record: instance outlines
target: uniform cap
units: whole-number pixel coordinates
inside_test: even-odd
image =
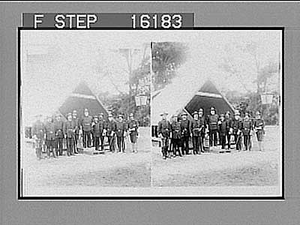
[[[201,108],[200,107],[199,112],[203,112],[203,109]]]
[[[185,116],[187,116],[187,114],[188,113],[184,112],[180,115]]]
[[[193,111],[193,116],[196,115],[198,115],[198,112],[196,110],[194,113]]]
[[[215,110],[215,108],[213,107],[211,107],[211,110]]]
[[[160,115],[162,116],[163,115],[168,115],[168,112],[162,112]]]
[[[121,116],[122,118],[125,117],[121,114],[118,115],[119,119]]]
[[[77,110],[73,110],[73,114],[78,112],[77,111]]]
[[[240,113],[237,109],[235,112],[235,115],[240,115]]]
[[[87,111],[88,113],[88,109],[86,107],[84,110],[85,113]]]
[[[133,117],[134,116],[133,113],[129,113],[131,114],[128,116]]]
[[[112,117],[114,116],[110,113],[109,112],[108,117]]]

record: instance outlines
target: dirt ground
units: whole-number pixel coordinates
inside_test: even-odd
[[[92,155],[84,154],[79,154],[71,157],[63,156],[56,158],[37,160],[34,149],[28,144],[23,145],[22,152],[22,159],[24,183],[24,196],[27,192],[34,195],[34,189],[69,188],[73,186],[77,188],[74,191],[78,190],[78,187],[88,187],[92,186],[97,187],[149,187],[151,183],[151,176],[150,165],[151,161],[150,134],[150,128],[140,128],[140,136],[138,140],[138,153],[132,153],[129,149],[125,150],[125,153],[115,153],[105,152],[105,154]]]
[[[266,149],[262,152],[258,151],[258,147],[256,137],[253,141],[253,151],[244,151],[238,152],[234,150],[230,153],[216,153],[218,149],[214,149],[213,153],[205,153],[201,155],[190,155],[163,160],[160,153],[160,150],[157,146],[152,153],[152,158],[153,162],[152,167],[152,178],[153,186],[161,187],[188,186],[273,186],[278,185],[279,181],[280,157],[280,138],[279,127],[274,126],[272,127],[266,127],[266,134],[264,142],[264,147]]]

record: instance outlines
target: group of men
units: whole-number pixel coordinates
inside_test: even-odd
[[[261,117],[260,112],[256,112],[256,117],[251,119],[249,113],[245,113],[243,119],[240,115],[240,111],[236,110],[232,118],[229,111],[224,114],[218,115],[214,107],[210,107],[210,113],[206,118],[204,115],[203,109],[201,108],[193,113],[193,119],[188,119],[186,111],[182,113],[180,119],[177,115],[173,115],[170,122],[167,119],[168,112],[161,113],[162,118],[158,125],[158,134],[161,139],[161,145],[162,155],[164,159],[190,154],[189,142],[192,141],[192,146],[193,154],[200,154],[214,146],[221,145],[221,149],[225,149],[226,145],[231,149],[231,142],[233,137],[236,150],[241,151],[243,146],[242,139],[244,140],[244,151],[250,150],[252,146],[251,141],[251,137],[254,131],[256,134],[260,152],[262,149],[262,141],[264,133],[264,122]]]
[[[64,147],[63,146],[64,139],[66,143],[67,156],[70,156],[81,153],[84,148],[90,148],[94,146],[95,150],[104,152],[105,137],[108,143],[110,152],[125,152],[125,138],[129,135],[133,153],[137,153],[138,123],[134,118],[134,116],[132,112],[128,121],[124,121],[124,117],[121,113],[116,120],[111,113],[108,114],[108,118],[106,121],[102,112],[95,116],[89,115],[88,109],[84,109],[84,114],[82,118],[77,118],[77,111],[75,110],[71,113],[67,113],[67,121],[63,122],[60,114],[56,115],[55,122],[50,115],[44,124],[41,119],[43,115],[38,115],[32,129],[33,137],[36,141],[35,144],[36,152],[38,159],[42,159],[42,153],[44,146],[48,157],[52,154],[54,158],[64,155],[63,154]],[[80,145],[82,141],[82,146]]]

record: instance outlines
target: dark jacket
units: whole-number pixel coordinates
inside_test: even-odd
[[[171,127],[170,122],[164,119],[160,121],[159,120],[158,127],[158,134],[160,134],[164,137],[168,137],[168,138],[170,137]]]
[[[189,137],[191,132],[191,124],[189,120],[187,119],[185,120],[181,120],[181,126],[182,136],[185,137]]]
[[[209,115],[208,118],[207,122],[209,127],[209,130],[217,130],[218,128],[218,126],[219,116],[216,114],[212,115]]]
[[[202,120],[201,122],[198,118],[198,120],[193,120],[191,123],[191,129],[192,135],[196,137],[197,136],[201,136],[202,129],[204,129],[204,124],[202,124]]]
[[[103,131],[103,124],[101,124],[98,122],[94,124],[93,127],[93,133],[95,137],[100,137],[102,135]]]
[[[236,120],[235,117],[232,121],[232,125],[233,131],[235,134],[237,131],[242,129],[242,120],[240,119]]]
[[[218,125],[219,130],[218,128],[220,135],[226,135],[228,131],[228,121],[224,120],[222,122],[221,120],[219,124]]]
[[[46,140],[55,140],[55,127],[53,122],[47,122],[45,126],[46,136]]]
[[[83,131],[91,131],[92,129],[92,120],[93,120],[92,116],[83,116],[81,122],[81,124]]]
[[[62,121],[57,121],[57,119],[54,123],[55,129],[55,134],[57,138],[63,138],[64,136],[63,128],[64,126],[64,122]]]
[[[121,121],[117,121],[116,124],[116,134],[118,137],[122,137],[127,130],[127,125],[125,121],[119,122]]]
[[[181,123],[178,121],[174,121],[171,123],[171,127],[172,137],[174,139],[181,139]]]
[[[137,121],[133,119],[134,120],[129,120],[128,124],[129,132],[130,135],[136,135],[138,134],[138,130],[139,124],[138,126],[138,121]]]
[[[64,134],[65,134],[67,138],[73,138],[75,135],[76,123],[77,122],[73,120],[71,121],[66,121],[64,124]]]
[[[112,131],[115,132],[116,132],[117,128],[116,122],[112,120],[113,121],[108,121],[110,120],[106,121],[105,125],[106,133],[107,136],[111,136],[112,135]]]

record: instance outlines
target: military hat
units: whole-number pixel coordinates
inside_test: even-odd
[[[133,113],[129,113],[131,114],[128,116],[133,117],[134,116]]]
[[[198,112],[196,110],[194,113],[193,111],[193,116],[196,115],[198,115]]]
[[[118,118],[122,117],[123,118],[125,117],[121,114],[120,115],[119,113]]]
[[[160,113],[161,117],[163,115],[168,115],[168,112],[164,112]]]
[[[70,115],[72,118],[72,113],[68,113],[67,115],[67,119]]]
[[[201,108],[200,107],[199,112],[203,112],[203,108]]]
[[[215,108],[213,107],[210,108],[211,112],[213,109],[215,112]]]
[[[87,111],[88,113],[88,109],[86,108],[84,108],[84,112]]]
[[[112,113],[108,113],[108,117],[113,117]]]
[[[187,114],[188,113],[184,112],[180,115],[185,116],[187,116]]]

